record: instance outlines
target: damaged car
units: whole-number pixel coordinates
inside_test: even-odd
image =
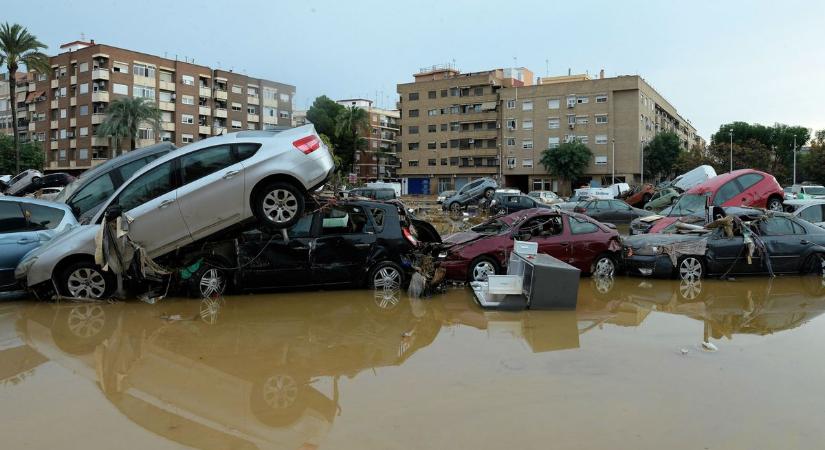
[[[729,215],[705,226],[685,225],[681,227],[682,233],[637,235],[624,239],[622,254],[623,266],[628,274],[659,277],[677,276],[683,280],[693,280],[711,276],[814,273],[825,277],[825,230],[788,213],[761,213],[759,218]]]
[[[444,258],[442,265],[446,270],[447,279],[464,282],[485,281],[489,275],[503,274],[515,240],[528,241],[538,243],[538,253],[545,253],[576,267],[584,273],[611,275],[616,272],[621,246],[617,230],[586,216],[554,209],[531,209],[492,219],[468,230],[444,237],[444,243],[447,247],[440,256]]]
[[[114,291],[113,273],[103,271],[104,258],[101,254],[99,233],[103,233],[109,222],[117,222],[116,239],[127,238],[133,245],[133,252],[144,260],[150,260],[254,218],[265,228],[283,229],[294,225],[304,214],[305,196],[325,182],[334,169],[332,157],[311,124],[283,131],[246,131],[209,138],[168,153],[140,169],[112,195],[89,221],[57,237],[24,258],[14,274],[27,288],[55,285],[62,296],[106,298]]]

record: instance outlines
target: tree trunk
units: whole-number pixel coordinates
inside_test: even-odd
[[[137,137],[133,136],[131,138],[131,146],[130,150],[133,151],[136,149],[136,138]]]
[[[20,157],[19,139],[17,127],[16,94],[16,70],[13,68],[9,68],[9,83],[10,99],[12,119],[13,125],[12,124],[13,134],[13,141],[16,157],[16,174],[21,172],[20,168],[21,164]]]

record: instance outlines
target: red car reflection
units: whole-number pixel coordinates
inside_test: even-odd
[[[548,254],[579,268],[582,272],[603,275],[612,275],[616,270],[621,244],[616,230],[589,217],[579,214],[565,211],[548,209],[530,209],[492,219],[467,231],[448,235],[443,241],[448,247],[443,265],[446,269],[448,279],[459,281],[483,281],[491,274],[502,274],[515,240],[538,242],[538,252]]]

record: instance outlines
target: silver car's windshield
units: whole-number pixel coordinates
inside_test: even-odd
[[[806,187],[803,189],[804,193],[811,195],[825,195],[825,187]]]
[[[676,216],[699,215],[703,215],[706,205],[706,201],[707,197],[705,195],[693,194],[687,194],[682,196],[672,208],[668,216]]]

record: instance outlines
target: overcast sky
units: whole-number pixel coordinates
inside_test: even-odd
[[[768,124],[779,122],[825,129],[825,2],[819,1],[584,1],[490,2],[455,0],[393,0],[371,1],[316,0],[226,1],[142,0],[138,2],[29,0],[4,9],[3,19],[25,25],[56,53],[60,44],[85,36],[98,42],[160,55],[194,58],[196,63],[219,67],[296,85],[295,109],[304,109],[318,95],[325,94],[333,98],[368,97],[387,107],[394,104],[396,83],[412,81],[412,74],[421,67],[453,61],[462,72],[517,65],[530,68],[539,76],[549,75],[605,70],[607,75],[640,74],[696,126],[706,139],[722,123],[735,120]]]

